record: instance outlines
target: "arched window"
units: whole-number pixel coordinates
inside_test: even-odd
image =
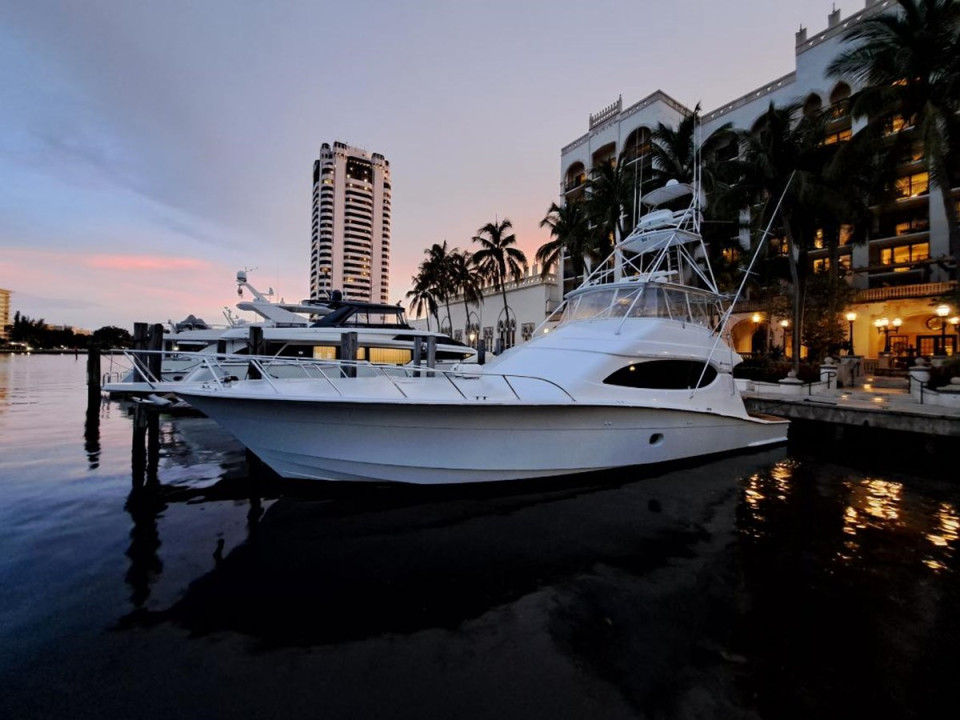
[[[640,160],[643,168],[649,168],[652,164],[652,158],[650,138],[651,134],[648,128],[641,126],[630,132],[625,140],[620,157],[621,164],[625,167],[631,167],[635,160]]]
[[[822,108],[822,102],[820,97],[815,93],[811,93],[806,99],[803,106],[803,113],[806,118],[813,118],[818,114]]]
[[[576,162],[566,171],[564,179],[564,192],[568,193],[582,186],[586,179],[586,172],[583,162]]]
[[[843,82],[839,82],[830,95],[830,106],[831,120],[836,121],[847,117],[849,110],[849,100],[851,93],[850,86]]]

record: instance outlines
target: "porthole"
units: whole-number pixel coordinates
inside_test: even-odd
[[[654,446],[658,446],[663,443],[664,437],[662,433],[655,433],[650,436],[649,441],[650,445]]]

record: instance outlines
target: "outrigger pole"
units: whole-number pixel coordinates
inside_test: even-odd
[[[709,354],[705,361],[700,377],[690,396],[692,399],[705,376],[707,366],[713,355],[725,330],[737,302],[745,287],[747,280],[752,273],[752,269],[769,234],[773,223],[779,212],[787,192],[796,174],[794,169],[788,180],[766,227],[748,266],[738,289],[723,316],[717,330],[717,336]]]

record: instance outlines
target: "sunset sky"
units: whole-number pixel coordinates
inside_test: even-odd
[[[813,34],[823,30],[834,4],[846,17],[863,8],[864,0],[677,0],[657,3],[634,0],[445,0],[275,0],[167,0],[163,2],[8,0],[0,5],[0,287],[13,291],[12,308],[34,319],[85,328],[182,319],[189,312],[220,323],[222,308],[236,303],[235,271],[252,267],[251,283],[294,301],[308,294],[312,165],[322,143],[340,140],[384,155],[391,163],[393,199],[391,302],[403,299],[425,247],[440,240],[467,250],[478,228],[496,217],[513,220],[520,247],[531,257],[548,236],[537,225],[560,190],[560,148],[586,132],[588,115],[623,97],[626,106],[660,88],[676,100],[710,110],[794,69],[794,33],[802,24]]]

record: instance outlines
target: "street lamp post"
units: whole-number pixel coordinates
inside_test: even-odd
[[[888,353],[890,348],[889,343],[889,318],[883,317],[874,321],[874,324],[878,332],[883,332],[885,337],[884,349],[883,353]]]
[[[849,324],[849,352],[851,356],[854,355],[853,325],[857,317],[856,313],[851,311],[846,313],[846,318]]]
[[[885,337],[884,348],[884,353],[889,353],[891,348],[889,334],[891,324],[896,332],[899,329],[903,321],[899,318],[895,318],[891,321],[886,317],[881,317],[874,321],[874,325],[877,329],[878,333],[883,332]]]
[[[760,324],[763,318],[759,313],[754,313],[751,318],[754,328],[753,336],[754,340],[752,350],[756,351],[758,344],[760,353],[765,353],[767,349],[766,346],[766,342],[765,331],[763,336],[759,336],[758,333],[760,329]],[[757,342],[758,338],[761,342]]]

